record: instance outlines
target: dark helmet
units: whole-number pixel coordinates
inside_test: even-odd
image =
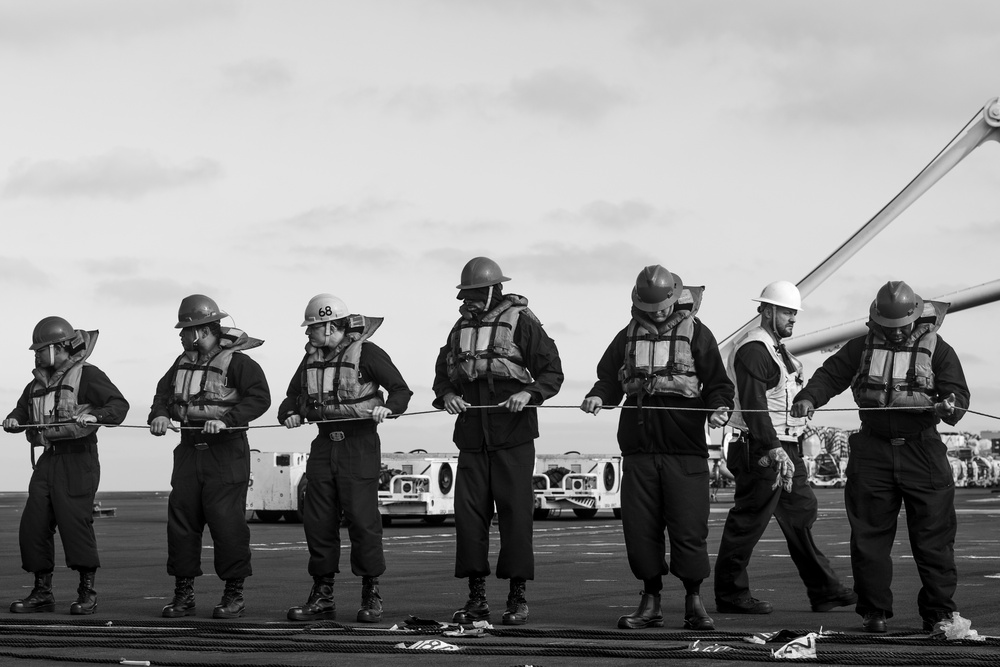
[[[178,322],[174,327],[179,329],[207,324],[218,321],[228,316],[225,312],[221,311],[214,300],[204,295],[195,294],[184,298],[181,303],[178,310]]]
[[[651,265],[644,268],[637,277],[636,284],[631,296],[633,303],[637,309],[646,312],[656,312],[665,309],[673,304],[679,299],[683,286],[683,282],[679,276],[670,272],[661,265]]]
[[[461,273],[461,282],[455,289],[474,289],[494,285],[511,279],[503,275],[501,270],[497,263],[488,257],[476,257],[468,261]]]
[[[32,345],[28,348],[31,350],[37,350],[52,344],[58,343],[72,339],[75,335],[75,331],[68,321],[58,316],[50,316],[44,318],[37,323],[32,334]]]
[[[899,328],[915,322],[922,315],[924,304],[922,298],[914,293],[912,289],[903,281],[890,281],[881,287],[870,307],[870,319],[877,324],[889,328]]]

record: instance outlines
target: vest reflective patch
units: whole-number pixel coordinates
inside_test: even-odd
[[[97,431],[98,426],[80,426],[71,420],[82,414],[90,413],[90,405],[78,403],[80,384],[84,362],[78,362],[63,371],[59,371],[46,378],[42,372],[35,372],[35,380],[30,390],[32,418],[33,422],[39,424],[51,424],[63,422],[58,426],[28,431],[30,442],[47,446],[53,441],[82,438]]]
[[[203,364],[197,363],[197,355],[182,354],[176,362],[174,381],[174,393],[171,408],[171,417],[182,423],[189,421],[204,421],[220,418],[231,410],[241,399],[237,389],[226,387],[228,371],[235,349],[222,349]]]
[[[787,436],[797,436],[805,429],[806,419],[792,417],[789,411],[795,396],[803,386],[802,363],[786,350],[788,358],[794,370],[790,372],[778,351],[772,338],[762,327],[757,326],[742,336],[733,347],[727,360],[727,373],[734,384],[738,387],[736,378],[735,365],[736,355],[740,348],[749,343],[756,342],[763,344],[769,355],[779,368],[780,376],[777,384],[766,392],[768,415],[778,437]],[[737,391],[734,411],[729,424],[735,428],[747,430],[741,407],[739,396]]]
[[[938,338],[935,332],[923,328],[914,330],[913,334],[897,349],[890,347],[880,332],[871,331],[866,338],[861,364],[852,384],[853,395],[859,407],[933,407],[935,386],[932,360]]]
[[[633,318],[627,328],[625,361],[618,374],[624,391],[628,395],[649,394],[678,395],[686,397],[700,397],[700,384],[695,367],[691,346],[694,330],[694,316],[687,316],[673,320],[673,325],[661,333],[654,335]]]
[[[359,365],[365,336],[351,343],[327,359],[322,350],[313,349],[305,355],[303,371],[303,391],[300,408],[302,415],[311,421],[352,417],[369,417],[373,407],[385,405],[377,384],[371,381],[362,381]]]
[[[527,306],[514,304],[509,300],[504,300],[501,304],[486,314],[479,320],[463,318],[457,322],[450,335],[450,349],[446,358],[449,379],[454,383],[475,381],[481,379],[512,379],[527,385],[535,382],[530,372],[524,365],[522,352],[513,339],[520,313]]]

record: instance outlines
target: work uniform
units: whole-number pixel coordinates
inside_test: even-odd
[[[622,523],[629,565],[635,577],[645,581],[656,580],[670,572],[686,582],[700,582],[710,574],[707,542],[710,507],[708,456],[705,428],[708,414],[718,408],[732,408],[734,392],[712,332],[695,315],[700,299],[700,288],[685,288],[668,321],[658,325],[643,312],[633,307],[633,321],[615,336],[597,365],[597,381],[587,396],[599,397],[604,406],[613,406],[626,399],[619,420],[617,438],[623,457],[621,500]],[[665,531],[669,539],[670,563],[666,562]],[[657,595],[660,590],[646,590]]]
[[[181,355],[158,383],[147,423],[158,417],[166,417],[181,423],[180,444],[175,448],[168,508],[167,534],[168,538],[167,573],[184,578],[201,576],[202,532],[207,523],[213,540],[215,573],[223,580],[243,579],[251,575],[250,532],[246,522],[246,500],[250,471],[250,454],[246,427],[270,407],[270,392],[262,368],[242,351],[262,344],[239,330],[223,328],[219,347],[205,356],[192,351]],[[220,419],[228,427],[215,435],[199,431],[209,419]]]
[[[953,348],[936,334],[944,313],[931,327],[918,320],[909,339],[896,349],[888,345],[873,325],[869,334],[851,340],[824,362],[794,401],[807,400],[818,408],[851,386],[860,408],[915,406],[914,410],[865,409],[860,412],[861,430],[849,437],[850,450],[845,498],[851,529],[851,553],[858,614],[881,611],[890,619],[893,615],[891,554],[900,507],[905,504],[910,546],[922,585],[917,601],[920,616],[931,625],[957,610],[953,598],[957,584],[954,550],[957,522],[954,507],[954,485],[946,448],[935,428],[940,420],[954,426],[968,408],[970,395],[960,361]],[[941,419],[933,411],[933,403],[954,393],[956,410]],[[874,376],[885,377],[885,381],[873,382]]]
[[[44,450],[37,460],[29,482],[28,497],[20,520],[19,541],[23,570],[30,572],[51,572],[54,568],[54,532],[58,528],[68,568],[81,571],[92,571],[101,567],[93,524],[94,502],[100,479],[100,468],[96,431],[100,424],[121,425],[127,414],[130,405],[102,370],[84,361],[93,350],[98,333],[78,330],[67,362],[58,369],[35,370],[35,380],[26,386],[8,419],[15,419],[21,424],[49,423],[52,410],[40,407],[54,395],[64,390],[78,406],[89,406],[84,410],[98,419],[95,425],[80,428],[74,424],[54,429],[28,429],[26,435],[33,446],[43,446]]]
[[[534,494],[532,483],[535,455],[534,440],[538,435],[538,411],[529,407],[557,395],[564,378],[557,347],[527,305],[527,299],[517,295],[503,295],[491,310],[479,317],[464,310],[437,357],[433,389],[436,397],[433,406],[441,409],[449,392],[461,397],[473,407],[457,416],[453,436],[459,455],[455,494],[456,548],[455,576],[462,579],[489,576],[489,526],[496,506],[501,543],[496,572],[498,579],[532,580],[535,576],[532,537]],[[499,405],[521,390],[532,395],[528,407],[517,413]]]
[[[347,522],[351,545],[351,571],[358,576],[378,577],[386,570],[383,552],[381,516],[378,509],[378,487],[381,462],[380,438],[367,410],[376,405],[384,405],[396,416],[406,411],[412,393],[387,353],[367,339],[381,323],[381,318],[351,317],[357,329],[349,329],[342,344],[333,350],[318,350],[307,345],[307,354],[293,376],[278,411],[279,424],[295,414],[318,423],[318,433],[312,442],[306,466],[307,491],[304,499],[303,519],[309,554],[308,573],[315,577],[327,577],[339,572],[341,542],[340,519],[342,512]],[[384,402],[380,388],[388,392]]]
[[[800,448],[800,436],[806,421],[788,414],[793,398],[803,384],[801,363],[781,345],[777,345],[769,333],[759,326],[747,332],[733,347],[728,372],[737,389],[736,410],[729,424],[739,431],[740,437],[728,445],[727,465],[736,478],[734,504],[728,514],[715,567],[715,596],[717,601],[734,603],[751,599],[747,569],[753,551],[773,515],[785,537],[791,558],[805,584],[810,601],[814,607],[842,595],[842,587],[828,560],[816,545],[811,530],[817,518],[818,502],[809,484]],[[794,465],[791,491],[774,484],[778,475],[767,453],[777,447],[783,448]]]

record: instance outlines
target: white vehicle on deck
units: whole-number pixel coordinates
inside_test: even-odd
[[[394,518],[419,518],[430,524],[440,524],[454,515],[454,489],[458,458],[457,454],[428,453],[423,450],[415,450],[409,453],[383,453],[378,496],[378,502],[383,524],[388,526]]]
[[[246,508],[248,519],[253,512],[260,521],[269,523],[278,522],[283,516],[287,522],[301,522],[303,504],[306,487],[305,467],[308,453],[302,452],[280,452],[251,450],[251,465],[250,482],[247,495]]]
[[[533,481],[535,497],[534,502],[534,518],[538,520],[548,518],[553,511],[571,510],[580,518],[593,518],[600,509],[611,509],[616,519],[621,517],[621,501],[622,458],[618,456],[600,455],[584,455],[577,452],[570,452],[560,455],[537,455]]]

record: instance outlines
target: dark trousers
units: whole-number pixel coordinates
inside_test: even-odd
[[[459,578],[484,577],[490,574],[489,553],[489,532],[495,504],[500,536],[500,547],[496,572],[497,578],[534,580],[534,561],[532,539],[534,496],[532,482],[535,454],[534,441],[513,447],[492,451],[460,451],[455,485],[456,557],[455,576]]]
[[[54,534],[58,526],[68,568],[79,570],[96,570],[100,564],[93,522],[94,501],[100,480],[100,466],[96,444],[72,445],[80,450],[72,452],[66,444],[51,447],[39,457],[29,482],[28,495],[19,526],[19,542],[23,569],[28,572],[45,572],[54,570]]]
[[[743,438],[730,444],[727,456],[727,465],[736,478],[734,505],[728,513],[715,567],[715,600],[733,602],[751,597],[747,569],[753,551],[773,515],[785,537],[790,555],[806,588],[811,603],[818,603],[836,594],[842,586],[828,560],[815,544],[811,529],[817,518],[818,503],[807,477],[807,471],[795,445],[783,445],[795,466],[791,492],[785,492],[781,487],[771,490],[778,473],[771,468],[759,466],[756,460],[748,460],[748,442]]]
[[[357,576],[380,576],[386,569],[383,551],[381,518],[378,508],[378,488],[381,459],[379,436],[374,432],[359,434],[347,434],[344,440],[332,442],[328,435],[319,435],[312,443],[306,470],[307,482],[303,514],[304,529],[309,550],[308,572],[312,576],[329,576],[339,572],[341,543],[340,530],[341,511],[347,523],[351,544],[351,571]]]
[[[681,580],[699,582],[709,575],[710,567],[707,549],[708,523],[710,508],[708,459],[700,456],[659,454],[632,454],[624,457],[621,490],[622,525],[630,568],[637,579],[648,580],[671,572]],[[669,538],[670,564],[666,563],[666,543]]]
[[[237,437],[227,438],[200,449],[187,443],[175,447],[170,496],[168,500],[167,535],[168,552],[167,573],[176,577],[196,577],[202,575],[201,558],[203,530],[207,524],[214,544],[214,565],[216,574],[222,579],[244,578],[251,575],[250,531],[246,521],[246,500],[250,466],[249,447],[244,433]]]
[[[900,505],[905,505],[910,547],[922,585],[917,601],[919,613],[924,618],[935,620],[956,610],[953,598],[957,584],[954,550],[957,522],[954,506],[954,483],[945,445],[933,428],[899,446],[864,430],[849,437],[850,449],[845,497],[847,513],[851,527],[851,557],[856,591],[859,597],[857,612],[862,615],[869,610],[883,610],[888,618],[893,615],[891,550],[895,539]]]

